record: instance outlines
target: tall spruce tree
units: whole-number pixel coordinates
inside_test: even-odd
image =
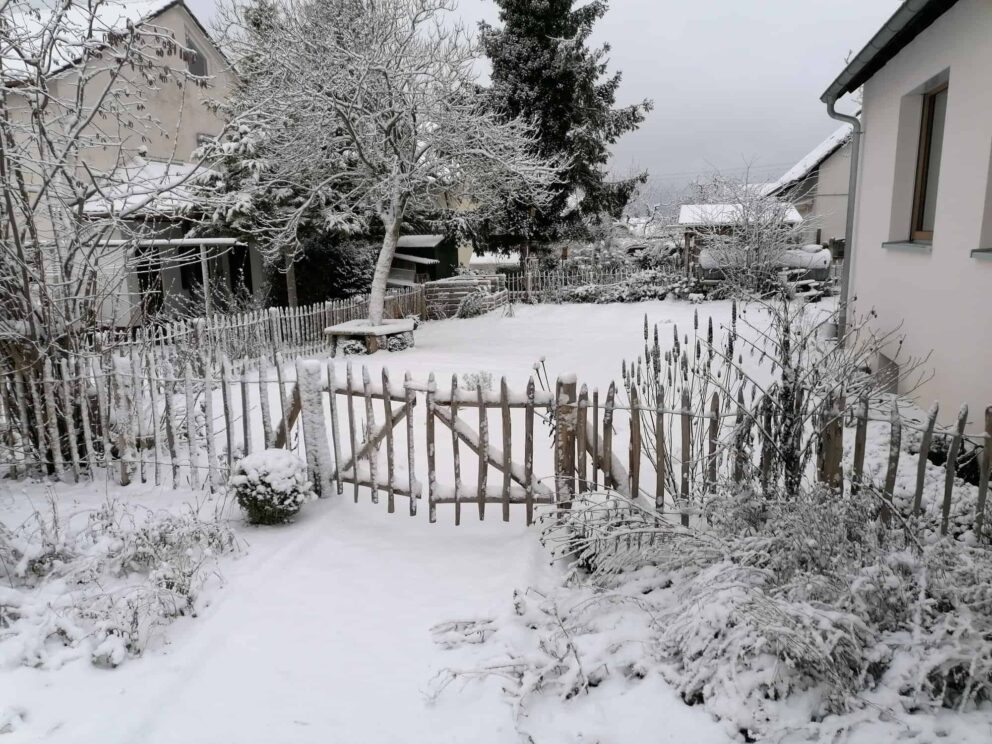
[[[494,0],[500,8],[501,28],[480,24],[482,46],[492,65],[491,101],[507,116],[532,119],[537,128],[543,156],[566,155],[572,162],[551,206],[528,222],[539,237],[551,238],[588,218],[606,214],[619,217],[637,184],[644,181],[646,174],[619,181],[608,181],[606,169],[610,147],[620,136],[637,128],[654,105],[650,100],[618,109],[614,105],[622,73],[607,74],[609,44],[594,49],[587,46],[594,24],[608,11],[605,0],[594,0],[575,9],[576,0]],[[518,231],[533,212],[523,203],[509,216],[507,228]]]

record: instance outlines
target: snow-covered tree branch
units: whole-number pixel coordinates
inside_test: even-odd
[[[239,137],[217,144],[218,155],[239,151],[237,186],[220,182],[216,191],[218,218],[252,223],[262,251],[272,263],[299,250],[300,228],[316,221],[325,229],[357,230],[376,223],[385,233],[373,280],[370,320],[381,323],[387,278],[404,219],[415,211],[446,211],[477,219],[509,201],[545,204],[563,163],[537,156],[532,126],[520,119],[502,119],[484,105],[473,72],[476,50],[461,28],[445,19],[454,4],[449,0],[288,0],[270,7],[264,33],[258,33],[258,4],[235,2],[224,9],[231,53],[250,71],[230,113]],[[275,200],[277,208],[258,208]]]

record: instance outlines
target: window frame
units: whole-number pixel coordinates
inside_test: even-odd
[[[949,83],[944,83],[924,94],[915,180],[910,237],[912,241],[933,241],[933,231],[923,229],[929,173],[930,159],[932,154],[933,134],[937,96],[949,90]]]

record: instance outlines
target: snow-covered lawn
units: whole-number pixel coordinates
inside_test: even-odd
[[[53,669],[12,666],[0,674],[0,731],[4,742],[194,743],[371,742],[520,742],[523,730],[536,742],[728,742],[735,738],[700,706],[686,707],[658,675],[635,683],[610,680],[597,693],[563,702],[541,698],[518,722],[494,679],[431,699],[432,679],[440,670],[478,663],[477,654],[435,645],[430,628],[443,621],[499,615],[512,605],[514,589],[553,587],[561,578],[520,514],[506,525],[495,514],[481,524],[472,517],[456,528],[441,506],[438,524],[430,525],[425,515],[387,514],[384,504],[352,503],[349,492],[305,507],[294,524],[276,528],[245,527],[231,505],[211,501],[202,494],[136,484],[124,490],[101,485],[57,486],[60,514],[97,509],[108,497],[155,510],[176,510],[193,503],[207,516],[219,510],[231,524],[244,549],[218,560],[219,575],[202,594],[197,617],[180,619],[158,630],[144,654],[112,670],[95,667],[83,657]],[[643,317],[691,329],[694,305],[654,301],[638,305],[517,307],[515,315],[426,323],[418,332],[416,349],[366,360],[374,370],[387,363],[395,379],[406,370],[422,380],[432,370],[441,377],[484,370],[523,386],[534,362],[543,356],[551,374],[576,373],[582,382],[603,387],[618,376],[619,359],[635,357],[643,344]],[[23,522],[33,508],[44,509],[44,485],[0,483],[0,522],[12,529]],[[701,314],[727,315],[729,303],[701,305]]]

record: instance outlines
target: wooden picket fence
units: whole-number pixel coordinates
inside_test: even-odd
[[[235,314],[214,314],[207,318],[178,320],[173,322],[155,323],[117,331],[101,333],[94,340],[97,349],[105,349],[135,346],[145,348],[150,346],[195,347],[207,346],[233,360],[255,357],[278,350],[284,354],[317,354],[330,348],[323,331],[327,326],[368,317],[368,295],[356,297],[313,304],[294,308],[278,307]],[[426,319],[426,308],[423,285],[388,291],[384,310],[386,318],[401,318],[415,315]]]
[[[603,286],[620,283],[630,278],[637,270],[630,268],[623,268],[607,271],[596,269],[528,271],[509,273],[505,276],[511,302],[553,302],[559,299],[564,291],[571,288],[590,285]]]
[[[702,515],[704,503],[722,482],[748,482],[767,489],[773,444],[757,426],[757,442],[748,452],[735,445],[736,435],[755,413],[740,399],[727,403],[714,392],[702,407],[683,394],[680,407],[670,410],[642,405],[635,386],[624,391],[611,384],[604,395],[566,376],[553,385],[532,378],[524,388],[511,388],[504,377],[494,390],[465,387],[453,376],[449,383],[432,374],[425,380],[336,366],[333,359],[286,359],[280,354],[234,362],[205,348],[193,355],[167,354],[157,347],[137,347],[43,365],[40,375],[21,371],[0,375],[0,463],[10,478],[55,477],[64,480],[103,479],[125,485],[137,480],[174,488],[222,488],[238,458],[266,447],[289,448],[307,460],[313,481],[324,496],[350,485],[356,501],[364,491],[377,503],[383,493],[391,513],[398,498],[409,498],[409,514],[417,514],[417,502],[426,497],[430,521],[436,521],[438,505],[452,505],[456,524],[467,507],[485,518],[487,506],[498,506],[504,521],[520,506],[531,524],[537,505],[567,506],[581,493],[608,488],[652,506],[660,518],[667,514],[687,525]],[[927,458],[937,437],[949,439],[940,512],[940,533],[961,533],[960,507],[952,524],[952,506],[962,488],[955,466],[965,439],[966,408],[951,429],[938,428],[936,408],[921,423],[903,414],[896,400],[882,416],[861,400],[850,406],[841,398],[828,401],[821,414],[815,478],[830,488],[880,500],[883,522],[920,515],[931,469]],[[903,432],[914,428],[922,434],[910,507],[897,506],[896,484]],[[884,480],[872,484],[865,473],[868,426],[887,426],[890,444]],[[969,526],[985,540],[991,445],[981,450],[979,486]],[[844,433],[854,429],[853,454],[846,472],[842,460]],[[992,440],[992,406],[985,413],[985,432],[974,440],[987,446]]]

